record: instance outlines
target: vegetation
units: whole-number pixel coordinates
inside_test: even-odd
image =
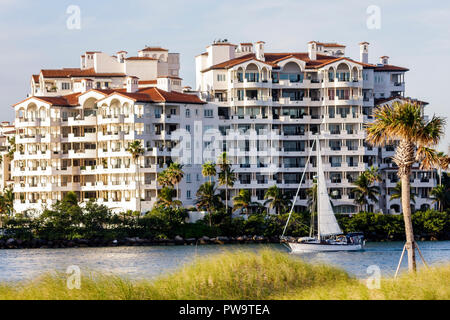
[[[212,227],[212,213],[220,207],[222,206],[220,195],[217,192],[217,188],[215,187],[215,183],[207,182],[200,186],[198,190],[196,195],[197,199],[196,201],[196,205],[199,210],[204,210],[208,212],[209,222],[209,226]]]
[[[402,299],[406,300],[417,299],[450,299],[450,288],[447,282],[441,280],[450,278],[450,266],[428,269],[413,276],[401,276],[398,280],[382,279],[380,289],[370,289],[362,282],[349,276],[345,271],[329,266],[308,264],[284,253],[267,249],[255,253],[250,251],[226,252],[217,255],[199,259],[173,273],[154,280],[131,280],[112,275],[104,275],[95,273],[83,274],[80,283],[80,289],[68,290],[67,285],[67,275],[60,273],[47,274],[35,279],[16,284],[0,284],[0,299],[95,300],[100,299],[141,300],[205,300],[209,299],[238,300],[291,299]]]
[[[409,102],[401,103],[396,102],[391,106],[387,105],[381,106],[374,111],[374,122],[368,125],[366,141],[372,145],[381,146],[398,141],[400,141],[394,155],[393,160],[398,167],[398,175],[402,183],[402,204],[405,227],[406,239],[406,246],[408,253],[408,263],[410,271],[416,272],[415,244],[410,203],[410,178],[412,165],[418,161],[421,169],[442,168],[448,167],[449,163],[449,158],[438,153],[433,147],[437,145],[444,133],[445,122],[444,118],[433,116],[431,120],[426,121],[422,113],[422,108],[419,104]]]
[[[129,152],[135,163],[136,167],[136,177],[135,179],[137,183],[137,189],[138,207],[138,211],[140,211],[141,207],[141,202],[140,181],[140,177],[139,168],[140,170],[139,158],[144,152],[144,148],[143,148],[140,140],[134,140],[134,141],[130,143],[127,149],[127,152]]]
[[[231,169],[231,166],[225,151],[224,153],[222,153],[218,160],[218,165],[220,169],[220,171],[218,177],[218,181],[220,186],[225,186],[225,201],[226,211],[228,214],[228,188],[233,187],[236,180],[236,176],[235,175],[234,170]]]
[[[276,185],[269,187],[264,197],[266,200],[264,204],[266,206],[267,204],[269,209],[275,209],[276,214],[280,214],[285,211],[288,210],[291,205],[291,202],[287,195],[282,192]]]
[[[238,194],[233,199],[233,206],[234,211],[236,211],[240,210],[242,214],[246,214],[246,215],[250,213],[250,208],[252,208],[258,206],[258,203],[254,202],[252,202],[251,197],[251,191],[247,189],[241,189]]]
[[[378,186],[373,185],[375,181],[380,181],[380,177],[377,168],[372,167],[361,173],[354,183],[355,187],[352,191],[355,197],[355,203],[359,205],[363,210],[369,211],[369,201],[375,202],[378,201],[378,195],[380,194]]]
[[[211,185],[212,182],[212,178],[216,176],[217,172],[216,171],[216,167],[215,163],[209,162],[207,162],[202,165],[202,175],[205,177],[209,177],[209,181]]]

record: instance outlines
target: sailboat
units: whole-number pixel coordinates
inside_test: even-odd
[[[311,154],[310,153],[293,203],[281,239],[286,241],[292,253],[303,252],[338,251],[356,251],[363,250],[365,242],[362,233],[353,233],[344,235],[336,219],[330,199],[328,194],[320,149],[320,144],[317,137],[313,144],[312,149],[316,143],[317,155],[317,235],[308,237],[305,237],[294,240],[284,237],[285,232],[290,220],[299,191],[305,175],[307,165],[309,163]]]

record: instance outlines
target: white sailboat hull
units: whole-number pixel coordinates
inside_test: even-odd
[[[308,243],[297,243],[289,242],[288,244],[290,248],[292,253],[316,252],[347,251],[358,251],[363,250],[363,244],[330,244]]]

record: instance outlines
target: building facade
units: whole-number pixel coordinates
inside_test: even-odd
[[[94,199],[116,211],[133,210],[147,212],[155,204],[160,186],[156,183],[158,175],[171,161],[183,163],[184,177],[178,187],[178,197],[186,207],[195,206],[195,193],[204,180],[200,166],[206,161],[215,161],[220,153],[226,151],[237,179],[229,195],[229,200],[242,189],[251,189],[252,201],[263,203],[265,193],[270,186],[276,185],[293,200],[303,172],[307,172],[296,205],[299,210],[307,206],[307,190],[312,187],[316,169],[315,143],[320,143],[329,190],[337,213],[350,214],[360,210],[354,201],[353,183],[363,171],[372,166],[380,168],[382,176],[380,201],[370,204],[369,210],[391,213],[400,213],[400,202],[389,200],[398,179],[391,158],[395,146],[373,148],[365,143],[365,125],[372,120],[373,108],[378,105],[405,99],[405,74],[409,69],[389,64],[389,58],[384,55],[376,65],[368,62],[369,46],[367,42],[360,43],[360,58],[355,60],[345,57],[345,45],[310,41],[306,52],[265,53],[265,42],[233,44],[221,40],[208,46],[206,51],[196,57],[196,85],[194,91],[183,90],[179,70],[179,55],[158,47],[147,47],[131,58],[122,50],[113,57],[101,52],[86,52],[81,58],[81,68],[43,70],[31,79],[31,93],[27,99],[15,105],[15,153],[8,170],[14,188],[16,213],[31,210],[38,212],[62,199],[67,192],[74,191],[82,202]],[[416,196],[416,209],[432,206],[427,194],[436,184],[436,172],[424,172],[415,167],[411,185]],[[127,150],[129,143],[140,140],[145,151],[136,162]]]
[[[396,170],[390,158],[393,154],[394,146],[374,148],[365,144],[365,125],[373,120],[372,113],[378,101],[388,102],[404,98],[405,86],[404,76],[408,69],[389,64],[389,57],[383,56],[377,64],[369,64],[369,42],[360,43],[360,59],[355,60],[345,57],[345,46],[334,43],[308,42],[308,52],[265,53],[265,42],[233,44],[226,41],[219,41],[208,46],[206,51],[196,57],[196,88],[214,109],[214,116],[217,120],[217,129],[224,134],[229,130],[242,132],[255,131],[254,140],[268,131],[275,132],[276,139],[268,139],[269,153],[251,146],[261,143],[251,141],[238,147],[240,152],[231,152],[237,179],[234,194],[240,189],[250,189],[254,201],[263,202],[266,190],[273,185],[277,185],[293,199],[305,167],[306,175],[296,206],[307,207],[307,189],[311,188],[316,174],[314,151],[308,164],[308,155],[315,149],[313,143],[318,138],[321,147],[328,185],[336,212],[350,214],[360,209],[354,204],[353,183],[362,172],[372,166],[379,167],[383,177],[379,202],[370,204],[369,210],[391,213],[400,213],[399,200],[390,201],[390,196],[397,181]],[[416,208],[426,208],[432,205],[427,196],[432,187],[436,185],[436,172],[423,172],[415,168],[413,175],[413,189],[418,196]],[[228,148],[236,145],[234,141],[226,141]],[[271,164],[272,170],[266,170],[267,164]],[[267,161],[260,162],[265,156]]]

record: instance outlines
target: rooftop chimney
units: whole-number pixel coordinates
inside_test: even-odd
[[[134,76],[128,76],[126,79],[126,89],[128,93],[133,93],[138,91],[138,86],[139,78]]]
[[[117,52],[117,60],[119,63],[123,63],[126,57],[127,53],[126,51],[121,51]]]
[[[384,56],[380,57],[380,63],[384,65],[388,65],[389,63],[389,57],[387,56]]]
[[[308,44],[308,55],[310,60],[316,60],[317,58],[317,43],[314,41],[310,41]]]
[[[362,42],[358,45],[360,45],[360,62],[363,63],[368,63],[368,56],[369,52],[368,51],[369,43],[367,42]]]
[[[256,59],[263,61],[265,61],[264,52],[264,48],[265,42],[263,41],[257,41],[255,45],[255,53]]]

